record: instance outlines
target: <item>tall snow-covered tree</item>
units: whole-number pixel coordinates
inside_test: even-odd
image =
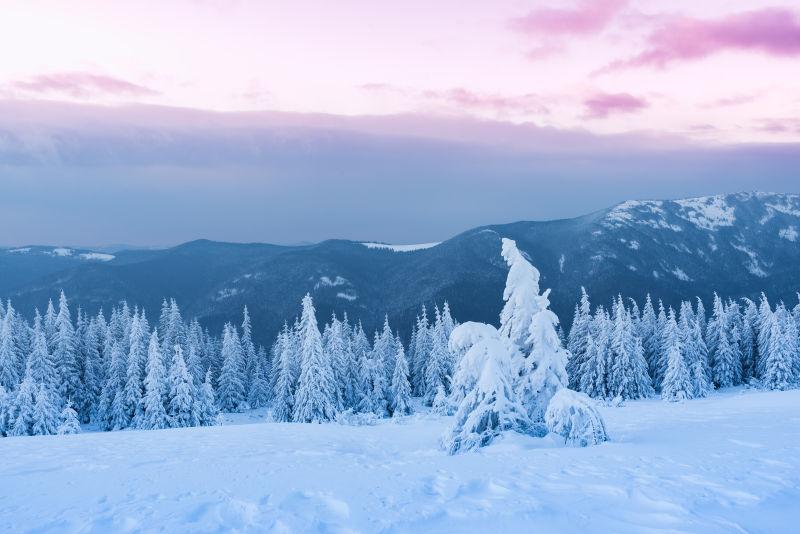
[[[284,329],[278,337],[277,346],[277,352],[276,381],[273,396],[273,416],[275,420],[284,422],[291,421],[294,405],[294,399],[298,377],[294,361],[297,356],[293,330],[289,330],[288,325],[284,323]]]
[[[217,401],[221,410],[227,412],[237,412],[246,408],[245,386],[242,374],[244,366],[242,348],[237,333],[232,325],[228,324],[224,330],[222,348],[223,363],[219,379],[219,385],[217,393]]]
[[[698,398],[707,396],[712,388],[710,368],[708,362],[708,352],[699,325],[695,319],[691,304],[684,302],[681,307],[679,330],[681,334],[681,341],[682,353],[688,369],[693,388],[692,397]]]
[[[668,401],[678,401],[692,398],[694,390],[681,344],[681,337],[675,317],[674,310],[670,307],[669,317],[663,330],[662,341],[666,354],[667,366],[661,388],[661,398]]]
[[[144,414],[139,423],[139,427],[145,429],[160,429],[169,427],[169,419],[165,409],[166,387],[165,372],[157,334],[154,330],[150,337],[148,348],[148,355],[146,367],[144,407]]]
[[[392,378],[391,387],[391,412],[394,417],[411,414],[410,398],[411,396],[411,390],[408,378],[409,371],[402,344],[398,344],[398,348],[395,360],[395,367]]]
[[[302,303],[302,311],[298,335],[299,351],[301,367],[295,399],[293,418],[294,422],[323,422],[332,420],[336,414],[336,394],[333,371],[330,359],[324,354],[321,337],[316,319],[314,306],[310,294],[306,294]]]
[[[587,357],[587,345],[591,321],[589,297],[584,287],[581,287],[581,293],[580,302],[575,308],[572,326],[569,333],[567,346],[570,356],[566,366],[570,387],[578,390],[581,379],[580,372]]]
[[[183,427],[198,426],[201,418],[195,400],[195,386],[186,366],[181,345],[175,344],[173,352],[173,360],[170,369],[168,379],[167,413],[171,427]]]
[[[59,393],[62,399],[75,398],[80,394],[80,364],[78,360],[78,342],[71,318],[70,312],[65,294],[61,290],[59,301],[59,310],[55,320],[52,357],[57,369],[59,380]]]
[[[532,424],[544,433],[544,415],[549,401],[558,389],[567,387],[568,381],[566,367],[568,352],[562,347],[556,331],[559,319],[549,308],[549,289],[539,295],[539,271],[526,260],[513,240],[503,238],[502,243],[502,256],[510,267],[504,294],[505,305],[501,313],[500,332],[518,346],[525,357],[522,362],[516,387],[520,400],[525,407]]]

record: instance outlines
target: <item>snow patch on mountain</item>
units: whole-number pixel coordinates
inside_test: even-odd
[[[637,224],[651,227],[655,229],[668,229],[680,233],[683,229],[679,226],[668,222],[665,218],[666,214],[663,208],[665,202],[656,200],[636,201],[632,200],[626,201],[612,208],[606,216],[602,224],[608,228],[615,229],[628,225]]]
[[[733,248],[747,255],[748,261],[745,265],[748,271],[753,275],[762,278],[766,277],[767,273],[761,268],[758,256],[754,251],[743,245],[732,244]]]
[[[563,255],[562,253],[559,259],[559,269],[562,274],[564,271],[565,257],[564,253]]]
[[[371,249],[386,249],[398,252],[410,252],[432,248],[440,244],[440,242],[402,245],[394,245],[382,243],[368,242],[362,242],[361,245]]]
[[[55,256],[66,257],[72,256],[74,250],[67,248],[57,247],[59,248],[55,248],[51,251],[48,253]]]
[[[790,226],[787,228],[781,229],[779,232],[779,236],[782,238],[792,242],[795,242],[800,234],[795,226]]]
[[[721,196],[711,196],[678,200],[674,202],[682,208],[680,216],[700,228],[711,231],[715,231],[722,227],[728,227],[733,226],[736,220],[734,207],[727,204],[725,197]]]
[[[687,281],[692,281],[692,278],[687,275],[681,268],[677,267],[675,267],[671,272],[676,278],[682,281],[689,282]]]
[[[338,298],[350,301],[354,301],[359,297],[354,292],[350,291],[345,291],[347,292],[338,292],[336,296]]]
[[[349,282],[347,279],[341,276],[337,275],[334,279],[327,276],[322,276],[319,280],[315,285],[315,289],[318,289],[320,287],[333,287],[342,286],[348,284]]]
[[[31,247],[24,247],[22,248],[10,249],[6,250],[7,253],[12,254],[25,254],[30,252],[31,251]]]
[[[85,260],[92,261],[101,261],[105,262],[113,260],[115,256],[111,254],[92,252],[88,253],[84,253],[80,254],[80,257]]]

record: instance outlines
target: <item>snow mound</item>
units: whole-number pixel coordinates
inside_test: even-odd
[[[105,262],[113,260],[115,256],[111,254],[103,253],[92,252],[88,253],[84,253],[80,254],[80,257],[85,260],[92,261],[101,261]]]
[[[12,254],[25,254],[31,251],[31,247],[25,247],[21,248],[11,249],[6,250],[7,253]]]
[[[583,447],[599,444],[608,440],[604,423],[602,418],[588,395],[565,388],[562,388],[555,393],[549,402],[545,416],[545,420],[549,432],[557,434],[564,438],[566,445]]]
[[[440,242],[425,243],[419,244],[398,245],[394,245],[382,243],[366,242],[362,242],[361,245],[371,249],[386,249],[398,252],[410,252],[432,248],[440,244]]]
[[[728,227],[733,226],[736,220],[733,206],[728,205],[724,197],[720,195],[678,200],[674,202],[682,208],[680,216],[700,228],[711,231],[715,231],[722,227]]]

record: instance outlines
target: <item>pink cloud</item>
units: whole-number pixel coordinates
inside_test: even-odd
[[[613,63],[604,70],[646,66],[663,67],[675,61],[699,59],[726,50],[745,50],[762,52],[769,55],[786,57],[800,55],[800,16],[791,10],[780,8],[768,8],[754,11],[738,13],[719,19],[707,20],[684,17],[672,17],[665,20],[647,39],[647,48],[635,57]]]
[[[478,93],[462,87],[457,87],[444,90],[427,90],[419,91],[382,83],[367,83],[359,86],[362,90],[373,93],[393,94],[419,101],[441,105],[467,111],[488,111],[501,116],[514,113],[531,114],[548,114],[549,110],[540,96],[532,93],[517,95],[504,95],[493,93]]]
[[[586,99],[583,102],[586,112],[584,117],[591,118],[605,118],[613,114],[637,112],[649,106],[648,102],[644,100],[627,93],[598,93]]]
[[[604,29],[626,4],[626,0],[583,0],[571,9],[561,9],[547,8],[533,10],[524,16],[512,19],[509,24],[512,29],[530,35],[583,35],[596,33]]]
[[[25,80],[14,81],[8,85],[12,89],[32,93],[41,94],[56,93],[77,98],[82,98],[99,95],[138,96],[152,96],[160,93],[147,87],[110,76],[85,72],[61,72],[34,76]]]

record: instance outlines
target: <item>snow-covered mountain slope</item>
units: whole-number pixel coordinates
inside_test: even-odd
[[[85,255],[92,251],[78,251],[62,256],[52,252],[59,247],[35,247],[30,251],[0,250],[0,296],[12,298],[28,314],[34,306],[42,306],[63,287],[74,302],[91,311],[125,299],[145,307],[150,317],[157,316],[163,296],[177,298],[185,313],[218,330],[225,321],[239,321],[242,305],[249,305],[257,341],[267,343],[287,318],[295,316],[302,295],[311,291],[320,317],[327,319],[334,310],[362,321],[368,330],[382,325],[384,314],[406,334],[421,305],[448,300],[455,316],[463,321],[497,322],[506,270],[500,255],[500,237],[513,238],[542,273],[542,286],[552,288],[551,304],[561,319],[569,323],[581,286],[585,285],[595,303],[607,303],[617,292],[640,300],[649,292],[672,305],[696,295],[709,300],[714,290],[727,297],[756,297],[763,289],[771,298],[794,302],[800,285],[800,195],[744,193],[673,201],[631,201],[575,219],[494,225],[473,229],[438,244],[399,246],[335,240],[312,245],[284,246],[196,241],[166,250],[115,251],[113,259]]]
[[[436,442],[452,419],[424,415],[362,427],[257,422],[243,425],[249,414],[238,414],[233,426],[8,438],[0,440],[0,528],[5,532],[517,532],[796,532],[797,507],[800,491],[800,391],[768,392],[733,389],[687,403],[664,403],[658,400],[635,401],[618,408],[601,408],[612,441],[592,448],[565,448],[553,439],[507,434],[489,448],[449,457]]]

